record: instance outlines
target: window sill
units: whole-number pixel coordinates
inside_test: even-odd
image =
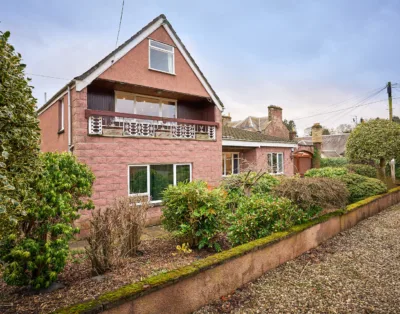
[[[66,130],[62,129],[58,131],[57,134],[61,134],[65,132],[65,131]]]
[[[151,71],[159,72],[161,73],[168,74],[173,76],[177,76],[176,75],[175,73],[172,73],[156,69],[150,68],[151,67],[147,68]]]

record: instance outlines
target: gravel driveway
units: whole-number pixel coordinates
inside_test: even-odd
[[[306,253],[294,260],[290,261],[271,271],[254,282],[245,286],[217,302],[204,307],[195,313],[347,313],[400,313],[400,204],[386,210],[380,214],[363,221],[353,228],[334,237],[317,248]]]

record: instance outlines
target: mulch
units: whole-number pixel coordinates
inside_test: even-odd
[[[195,250],[189,254],[172,254],[177,252],[176,248],[177,242],[170,237],[166,238],[149,239],[142,242],[140,248],[140,254],[134,258],[127,259],[122,266],[102,276],[93,277],[91,273],[91,264],[83,250],[76,251],[71,251],[71,255],[63,272],[59,274],[58,281],[65,287],[51,292],[37,294],[27,287],[20,287],[8,286],[0,278],[0,313],[8,314],[11,313],[19,313],[23,314],[32,313],[50,313],[57,309],[81,302],[94,299],[101,294],[138,281],[146,277],[169,271],[173,269],[187,265],[197,260],[213,254],[215,252],[204,250],[199,251]]]

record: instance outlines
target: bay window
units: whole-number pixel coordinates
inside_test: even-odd
[[[239,174],[240,169],[239,168],[239,153],[223,153],[222,156],[222,175],[224,176],[228,176],[234,174]]]
[[[129,166],[129,195],[147,195],[152,202],[159,202],[162,198],[162,192],[171,184],[175,185],[180,182],[191,182],[191,164],[159,164],[157,165],[139,165]]]
[[[132,94],[127,92],[115,91],[115,112],[136,114],[143,115],[168,118],[177,118],[177,101],[155,97],[151,97],[147,96]]]
[[[174,47],[160,42],[155,41],[150,39],[149,42],[149,67],[150,69],[159,71],[171,74],[175,74],[174,61]]]
[[[284,172],[284,168],[283,153],[268,153],[267,156],[267,167],[268,173],[273,174],[283,174]]]

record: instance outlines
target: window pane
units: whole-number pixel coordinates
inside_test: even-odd
[[[173,54],[168,52],[164,52],[159,50],[153,49],[150,48],[150,68],[170,73],[173,73]]]
[[[278,173],[282,173],[283,171],[283,155],[284,154],[280,153],[278,155],[277,171]]]
[[[176,107],[174,102],[172,102],[162,101],[162,117],[171,118],[176,118]]]
[[[277,155],[276,153],[272,153],[272,159],[273,173],[276,174],[277,172]]]
[[[176,168],[176,183],[183,182],[187,183],[190,182],[190,165],[177,165]]]
[[[272,153],[268,153],[267,158],[267,168],[269,173],[273,173],[272,155]]]
[[[164,189],[168,187],[169,184],[173,184],[173,165],[150,165],[150,193],[152,201],[158,201],[162,199],[162,195],[161,194]]]
[[[222,154],[222,174],[223,176],[226,175],[225,172],[225,154]]]
[[[227,153],[225,154],[226,158],[226,175],[231,175],[232,173],[232,155],[231,153]]]
[[[238,174],[239,172],[239,155],[237,154],[233,154],[233,174]]]
[[[116,93],[116,95],[115,112],[128,113],[134,113],[134,95],[132,95],[128,93]]]
[[[155,47],[170,51],[171,52],[173,51],[173,47],[159,42],[154,41],[150,41],[150,45],[153,47]]]
[[[136,114],[143,115],[155,116],[159,116],[159,101],[158,99],[148,98],[137,96],[136,99]]]
[[[130,194],[143,193],[147,193],[147,166],[137,166],[139,167],[134,166],[129,168],[130,191]]]

